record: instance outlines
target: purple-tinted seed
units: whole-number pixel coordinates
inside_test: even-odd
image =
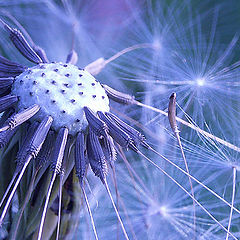
[[[54,80],[50,83],[55,84],[56,84],[56,81]]]
[[[19,30],[10,28],[10,27],[5,24],[5,28],[9,31],[10,35],[9,37],[10,39],[18,50],[19,50],[21,54],[29,60],[37,64],[42,62],[42,61],[35,51],[31,48],[29,44],[26,40],[22,34]]]
[[[46,90],[45,93],[49,93],[50,91],[51,90]]]
[[[63,113],[63,114],[67,112],[64,110],[62,110],[61,113]]]
[[[96,95],[92,95],[93,98],[96,98]]]
[[[78,86],[82,86],[82,83],[78,83]]]
[[[93,83],[90,85],[95,86],[95,83]]]
[[[62,88],[61,93],[65,93],[65,89],[64,91]]]
[[[23,80],[20,80],[20,84],[23,84]]]
[[[106,98],[104,97],[106,96],[102,96],[102,99]]]
[[[32,70],[28,70],[28,74],[31,74],[32,72]]]
[[[83,95],[83,92],[79,92],[79,95]]]
[[[89,108],[88,107],[84,107],[83,109],[87,120],[92,129],[98,137],[104,136],[106,139],[108,135],[108,128],[106,124],[106,123],[97,117],[93,111]]]
[[[30,92],[29,95],[32,96],[34,95],[33,92]]]
[[[71,103],[74,103],[75,101],[75,99],[71,99]]]
[[[64,63],[63,67],[67,67],[69,65],[65,64]]]
[[[69,86],[69,84],[68,83],[64,83],[63,85],[68,88]]]
[[[60,70],[58,69],[54,69],[55,72],[58,72]]]
[[[71,75],[69,74],[65,74],[66,77],[69,77]]]
[[[37,81],[34,80],[33,83],[35,86],[37,83]]]
[[[80,123],[80,119],[79,119],[74,120],[78,123],[79,121]]]
[[[39,111],[40,107],[38,105],[34,104],[34,105],[17,113],[12,115],[7,121],[7,125],[12,129],[16,127],[29,119],[33,116]]]
[[[79,67],[77,68],[80,70],[85,70]]]
[[[82,77],[84,75],[80,74],[79,73],[79,77]]]
[[[62,163],[63,158],[66,145],[67,141],[68,133],[68,129],[64,127],[59,130],[56,140],[54,149],[53,154],[51,165],[51,170],[58,174],[61,173]]]
[[[42,78],[43,77],[47,75],[44,73],[41,74]]]
[[[53,100],[50,102],[55,103],[56,103],[56,100]]]

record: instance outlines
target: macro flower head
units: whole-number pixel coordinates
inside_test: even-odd
[[[87,1],[57,0],[13,0],[0,3],[1,34],[0,43],[0,212],[0,239],[175,239],[238,239],[240,235],[239,222],[239,135],[237,130],[239,123],[239,75],[237,19],[234,19],[234,0],[230,0],[227,4],[222,2],[137,0]]]

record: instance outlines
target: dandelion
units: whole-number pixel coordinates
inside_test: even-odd
[[[2,114],[0,121],[1,173],[0,198],[0,238],[20,239],[74,239],[80,236],[84,239],[190,239],[237,239],[239,235],[238,218],[240,213],[238,187],[239,154],[238,139],[230,127],[236,128],[239,114],[236,110],[239,97],[237,93],[238,62],[231,61],[238,38],[237,33],[227,46],[217,45],[217,23],[219,8],[214,7],[211,29],[205,29],[205,21],[210,13],[194,14],[189,1],[179,4],[176,0],[169,3],[154,1],[118,1],[119,12],[112,5],[108,8],[105,3],[92,0],[87,3],[80,1],[32,1],[30,6],[24,1],[13,1],[9,3],[0,3],[3,7],[11,7],[11,12],[19,18],[19,12],[24,13],[21,22],[27,29],[29,24],[40,22],[42,35],[37,28],[30,28],[30,35],[12,15],[5,11],[0,12],[18,27],[19,31],[2,21],[5,32],[0,40],[4,48],[2,52],[5,57],[0,57],[0,110]],[[19,63],[12,61],[18,53],[12,46],[12,42],[25,58]],[[133,85],[136,97],[119,91],[125,87],[129,93]],[[37,46],[33,40],[34,35],[38,35]],[[171,92],[177,92],[171,96],[168,111],[168,102]],[[131,127],[129,123],[134,123],[139,129]],[[7,34],[11,41],[4,39]],[[44,24],[46,18],[52,20]],[[147,142],[142,132],[147,136]]]

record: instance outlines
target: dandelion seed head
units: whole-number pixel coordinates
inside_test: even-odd
[[[195,80],[198,86],[200,87],[204,86],[206,82],[205,78],[198,78]]]
[[[51,115],[54,119],[53,130],[59,130],[62,126],[67,126],[71,134],[74,135],[79,131],[85,129],[88,124],[83,112],[83,107],[86,106],[92,109],[93,112],[101,111],[105,112],[109,112],[109,101],[105,91],[100,84],[93,76],[86,71],[82,70],[71,64],[53,63],[49,64],[42,64],[27,70],[17,77],[11,91],[18,96],[20,100],[17,107],[21,109],[29,107],[34,104],[38,104],[41,108],[41,109],[34,119],[41,120],[47,115]]]

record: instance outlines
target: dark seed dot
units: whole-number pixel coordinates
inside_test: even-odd
[[[78,83],[78,86],[82,86],[82,83]]]
[[[33,83],[35,86],[37,83],[37,81],[34,80]]]
[[[80,122],[80,120],[78,119],[74,120],[77,122]]]
[[[53,64],[57,62],[53,61],[50,63],[54,63]]]
[[[30,70],[29,69],[28,74],[31,74],[32,72],[32,70]]]
[[[65,83],[63,85],[68,88],[69,86],[69,84]]]
[[[69,65],[65,64],[64,63],[63,67],[67,67]]]
[[[55,103],[56,103],[56,100],[53,100],[50,102]]]
[[[65,93],[65,90],[61,90],[61,93]]]
[[[71,99],[71,103],[74,103],[75,101],[75,99]]]
[[[93,83],[90,85],[95,86],[95,83]]]
[[[63,114],[67,112],[64,110],[61,111]]]
[[[58,69],[54,69],[55,72],[58,72],[60,70]]]
[[[46,89],[45,93],[49,93],[51,91],[47,90]]]
[[[66,77],[69,77],[71,75],[69,74],[65,74]]]
[[[56,84],[56,81],[54,80],[50,83],[55,84]]]
[[[93,98],[96,98],[96,95],[92,95]]]
[[[106,96],[102,96],[102,99],[106,98],[104,97]]]
[[[83,95],[83,92],[79,92],[80,95]]]
[[[23,84],[23,80],[20,80],[20,84]]]
[[[42,73],[41,76],[44,77],[45,75],[45,73]]]
[[[80,70],[85,70],[79,67],[77,68]]]
[[[28,93],[31,95],[29,96],[33,96],[33,92]]]
[[[80,74],[79,73],[79,77],[82,77],[84,75]]]

